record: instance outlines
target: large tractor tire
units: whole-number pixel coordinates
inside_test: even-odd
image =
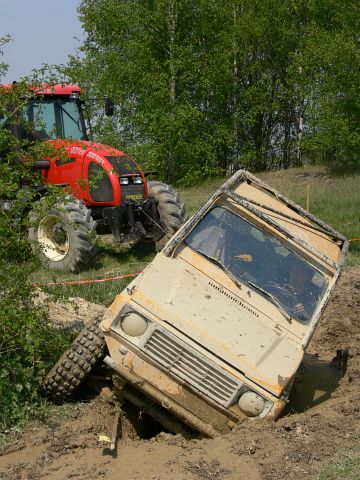
[[[42,385],[44,392],[51,398],[58,403],[63,401],[73,393],[87,377],[95,365],[105,356],[106,346],[103,334],[99,327],[100,318],[97,315],[80,333],[74,341],[70,348],[65,352],[45,378]]]
[[[171,186],[157,181],[151,181],[148,183],[149,197],[154,198],[156,202],[159,215],[162,223],[165,228],[166,232],[164,230],[162,238],[156,238],[156,246],[159,251],[179,228],[184,224],[188,217],[186,211],[185,205],[181,198],[179,193],[174,190]]]
[[[30,217],[29,239],[35,251],[39,254],[41,261],[51,269],[66,272],[77,272],[83,269],[94,259],[96,252],[95,242],[96,238],[96,225],[91,215],[91,211],[80,201],[71,196],[67,196],[65,199],[60,200],[46,212],[45,207],[45,203],[43,199],[41,201],[44,205],[43,213],[41,210],[31,212]]]

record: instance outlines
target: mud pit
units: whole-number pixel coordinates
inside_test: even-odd
[[[47,425],[34,424],[15,441],[4,449],[0,458],[0,480],[56,480],[71,479],[90,480],[100,478],[130,480],[138,479],[151,480],[177,479],[182,480],[200,479],[225,480],[245,479],[249,480],[300,479],[312,478],[314,474],[337,457],[346,458],[353,447],[360,454],[360,267],[345,270],[308,351],[319,354],[320,358],[333,358],[339,349],[349,349],[347,370],[336,389],[331,394],[324,391],[319,382],[314,387],[318,404],[301,413],[294,413],[295,401],[289,408],[285,415],[275,423],[245,420],[229,435],[212,439],[197,439],[185,440],[180,436],[158,431],[157,426],[145,419],[134,418],[139,414],[129,407],[124,412],[122,426],[122,437],[119,441],[115,455],[108,454],[99,442],[99,435],[110,435],[115,413],[113,399],[108,389],[90,400],[76,402],[64,419],[63,408],[48,421]],[[142,438],[146,435],[156,435],[146,440]]]

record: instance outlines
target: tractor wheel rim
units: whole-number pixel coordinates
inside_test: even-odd
[[[37,233],[38,239],[43,255],[47,258],[55,262],[63,260],[66,256],[69,250],[69,233],[66,224],[57,217],[53,215],[49,215],[40,222]]]

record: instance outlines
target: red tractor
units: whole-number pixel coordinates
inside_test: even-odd
[[[49,87],[44,87],[28,100],[21,112],[27,125],[31,125],[31,139],[43,140],[53,146],[60,154],[55,158],[39,159],[35,166],[41,170],[42,182],[35,187],[41,198],[45,195],[49,184],[63,187],[69,194],[59,200],[56,205],[43,214],[31,213],[30,241],[34,244],[39,244],[41,260],[52,269],[73,272],[78,271],[90,263],[95,254],[95,241],[98,234],[107,234],[112,233],[116,240],[133,245],[139,241],[146,239],[162,244],[185,222],[187,215],[179,194],[170,186],[158,181],[146,181],[146,175],[132,158],[121,151],[111,147],[89,141],[85,125],[82,103],[80,99],[81,89],[74,85],[57,85]],[[11,128],[14,135],[20,138],[25,137],[29,138],[29,131],[25,134],[21,126],[17,125]],[[0,204],[0,208],[11,208],[11,201],[2,200]],[[108,101],[105,106],[108,114],[112,114],[113,106]],[[7,90],[12,85],[3,85],[3,92]]]

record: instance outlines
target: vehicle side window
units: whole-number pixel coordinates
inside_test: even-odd
[[[68,101],[62,105],[60,109],[61,113],[62,122],[64,130],[64,137],[69,138],[78,139],[83,137],[82,125],[79,117],[78,104],[74,101]]]
[[[54,104],[51,102],[31,102],[29,106],[28,115],[28,120],[32,126],[32,132],[35,138],[39,140],[44,140],[49,138],[54,139],[57,137],[55,117],[54,108]]]
[[[93,201],[98,202],[109,202],[114,200],[112,185],[109,177],[107,173],[98,163],[94,162],[90,162],[89,165],[88,175],[89,183],[89,189],[90,195]]]

